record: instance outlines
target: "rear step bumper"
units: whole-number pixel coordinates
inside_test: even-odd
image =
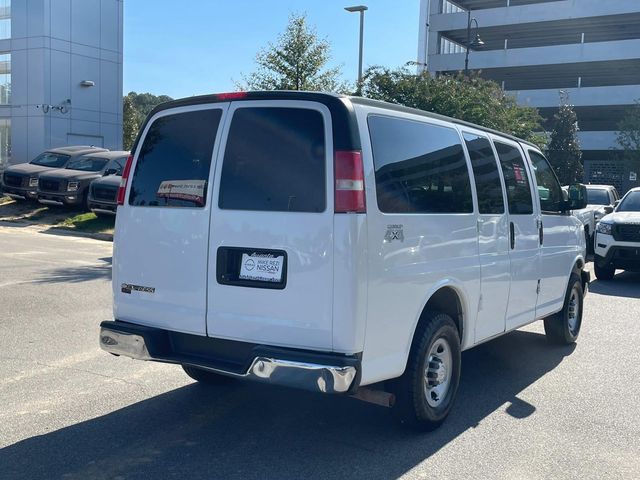
[[[354,393],[359,385],[361,368],[360,355],[343,355],[267,346],[180,333],[118,321],[106,321],[101,323],[100,338],[100,347],[107,352],[140,360],[154,361],[190,365],[234,377],[325,393]]]

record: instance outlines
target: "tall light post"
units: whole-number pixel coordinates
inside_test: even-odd
[[[349,12],[360,12],[360,24],[359,47],[359,61],[358,72],[357,93],[360,94],[362,85],[362,79],[363,57],[363,44],[364,22],[364,12],[369,8],[364,5],[358,5],[356,6],[345,7],[345,10]]]
[[[471,10],[468,10],[467,37],[466,45],[465,66],[464,74],[467,78],[469,75],[469,71],[468,67],[469,59],[469,51],[472,46],[475,49],[481,48],[484,44],[478,33],[479,27],[478,23],[476,19],[471,17]],[[471,30],[473,21],[475,24],[475,36],[473,42],[471,40]]]

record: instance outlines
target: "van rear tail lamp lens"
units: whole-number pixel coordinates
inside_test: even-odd
[[[364,176],[362,159],[362,155],[360,151],[336,151],[334,162],[335,194],[335,202],[334,209],[335,213],[366,213],[366,209],[364,183]]]
[[[125,166],[123,171],[121,180],[118,192],[117,201],[117,205],[124,205],[127,184],[131,169],[133,161],[133,155],[129,155]]]

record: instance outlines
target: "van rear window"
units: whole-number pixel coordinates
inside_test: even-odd
[[[368,120],[374,159],[378,208],[385,213],[473,213],[473,203],[469,173],[465,157],[458,133],[454,129],[428,123],[390,117],[371,115]]]
[[[223,209],[238,210],[296,212],[323,212],[326,207],[326,162],[324,121],[320,111],[299,108],[249,107],[236,110],[232,119],[224,156],[220,184],[219,208]]]
[[[204,207],[206,200],[210,168],[214,144],[222,113],[222,109],[208,109],[174,114],[161,117],[155,120],[149,129],[141,148],[133,176],[129,200],[129,204],[133,206],[174,207]]]

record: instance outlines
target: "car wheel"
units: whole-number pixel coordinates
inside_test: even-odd
[[[188,376],[197,381],[204,384],[214,385],[225,384],[235,380],[231,377],[227,376],[216,373],[211,371],[188,365],[182,365],[183,369]]]
[[[420,324],[415,334],[405,373],[396,381],[393,389],[396,397],[394,411],[402,423],[416,429],[426,431],[434,430],[442,424],[451,410],[458,389],[461,367],[461,353],[458,329],[450,316],[439,312],[431,312]]]
[[[577,339],[580,332],[582,320],[584,292],[580,276],[572,272],[570,277],[564,302],[563,309],[559,312],[544,319],[544,326],[546,336],[550,343],[568,345],[574,343]]]
[[[87,191],[84,193],[81,206],[83,212],[91,212],[91,210],[89,206],[89,203],[88,188]]]
[[[594,267],[596,278],[599,280],[612,280],[615,275],[615,268],[610,265],[603,265],[599,263],[597,257],[594,263]]]
[[[591,236],[588,228],[585,228],[586,253],[588,255],[590,255],[594,253],[594,240],[593,236]]]

